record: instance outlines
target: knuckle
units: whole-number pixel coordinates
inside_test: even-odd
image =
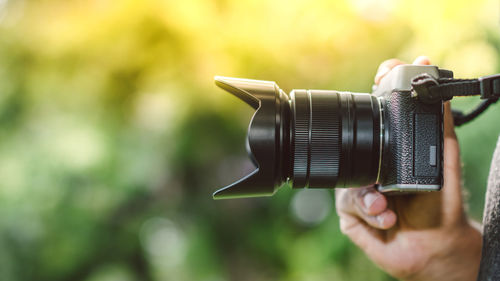
[[[385,61],[381,63],[380,67],[387,67],[392,69],[392,68],[396,66],[405,63],[400,60],[395,58],[390,58],[392,59],[385,60]]]
[[[341,233],[352,238],[352,236],[355,232],[354,230],[358,224],[355,219],[347,219],[344,217],[343,216],[340,220],[340,229]]]
[[[338,189],[337,188],[335,198],[336,196],[336,207],[338,211],[340,210],[344,210],[348,209],[348,205],[352,202],[350,191],[346,189]]]
[[[340,221],[340,229],[341,233],[345,235],[349,235],[349,228],[350,228],[347,223],[346,220],[341,218]]]

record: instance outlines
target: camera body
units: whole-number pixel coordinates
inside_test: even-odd
[[[412,96],[411,79],[420,74],[426,73],[436,78],[452,78],[452,72],[440,70],[435,66],[400,65],[396,67],[382,80],[380,85],[374,89],[373,94],[381,100],[384,119],[383,125],[384,145],[381,160],[381,171],[377,187],[381,191],[431,191],[440,190],[442,185],[443,149],[443,103],[440,101],[432,104],[424,103]]]
[[[443,102],[425,103],[416,98],[412,90],[411,82],[414,77],[425,73],[435,78],[452,78],[453,72],[439,69],[435,66],[398,65],[373,90],[372,94],[343,92],[328,90],[292,90],[288,96],[274,82],[222,77],[216,77],[216,84],[244,101],[256,110],[248,129],[247,150],[256,168],[252,173],[238,181],[215,192],[216,199],[272,195],[286,181],[295,188],[323,188],[364,186],[374,184],[383,192],[411,192],[440,190],[442,185],[443,149]]]

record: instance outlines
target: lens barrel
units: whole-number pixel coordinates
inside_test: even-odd
[[[325,188],[358,186],[376,183],[380,167],[382,132],[381,127],[382,121],[381,104],[375,96],[364,94],[332,91],[310,90],[293,90],[290,94],[290,130],[290,179],[294,188]]]
[[[265,196],[272,195],[286,181],[290,182],[294,188],[325,188],[361,186],[376,183],[379,175],[383,143],[383,102],[378,98],[369,94],[315,90],[293,90],[289,97],[272,81],[253,80],[225,77],[215,77],[217,85],[250,105],[255,111],[249,126],[247,140],[247,150],[255,167],[254,171],[241,179],[216,191],[213,196],[217,199]]]

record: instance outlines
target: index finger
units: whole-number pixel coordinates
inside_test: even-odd
[[[375,84],[378,85],[383,77],[387,75],[394,67],[398,65],[405,64],[403,61],[396,59],[390,59],[381,63],[378,69],[374,79]]]
[[[404,64],[406,63],[398,59],[390,59],[381,63],[377,71],[377,73],[374,79],[375,84],[378,85],[382,79],[384,77],[395,67],[398,65]],[[414,65],[430,65],[430,59],[426,56],[418,56],[413,62]]]

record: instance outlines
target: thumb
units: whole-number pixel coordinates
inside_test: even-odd
[[[463,203],[461,177],[461,166],[459,144],[454,129],[453,117],[451,110],[450,102],[446,102],[444,105],[444,127],[443,176],[444,180],[442,190],[443,209],[445,221],[447,220],[451,223],[455,223],[457,219],[463,219]]]

